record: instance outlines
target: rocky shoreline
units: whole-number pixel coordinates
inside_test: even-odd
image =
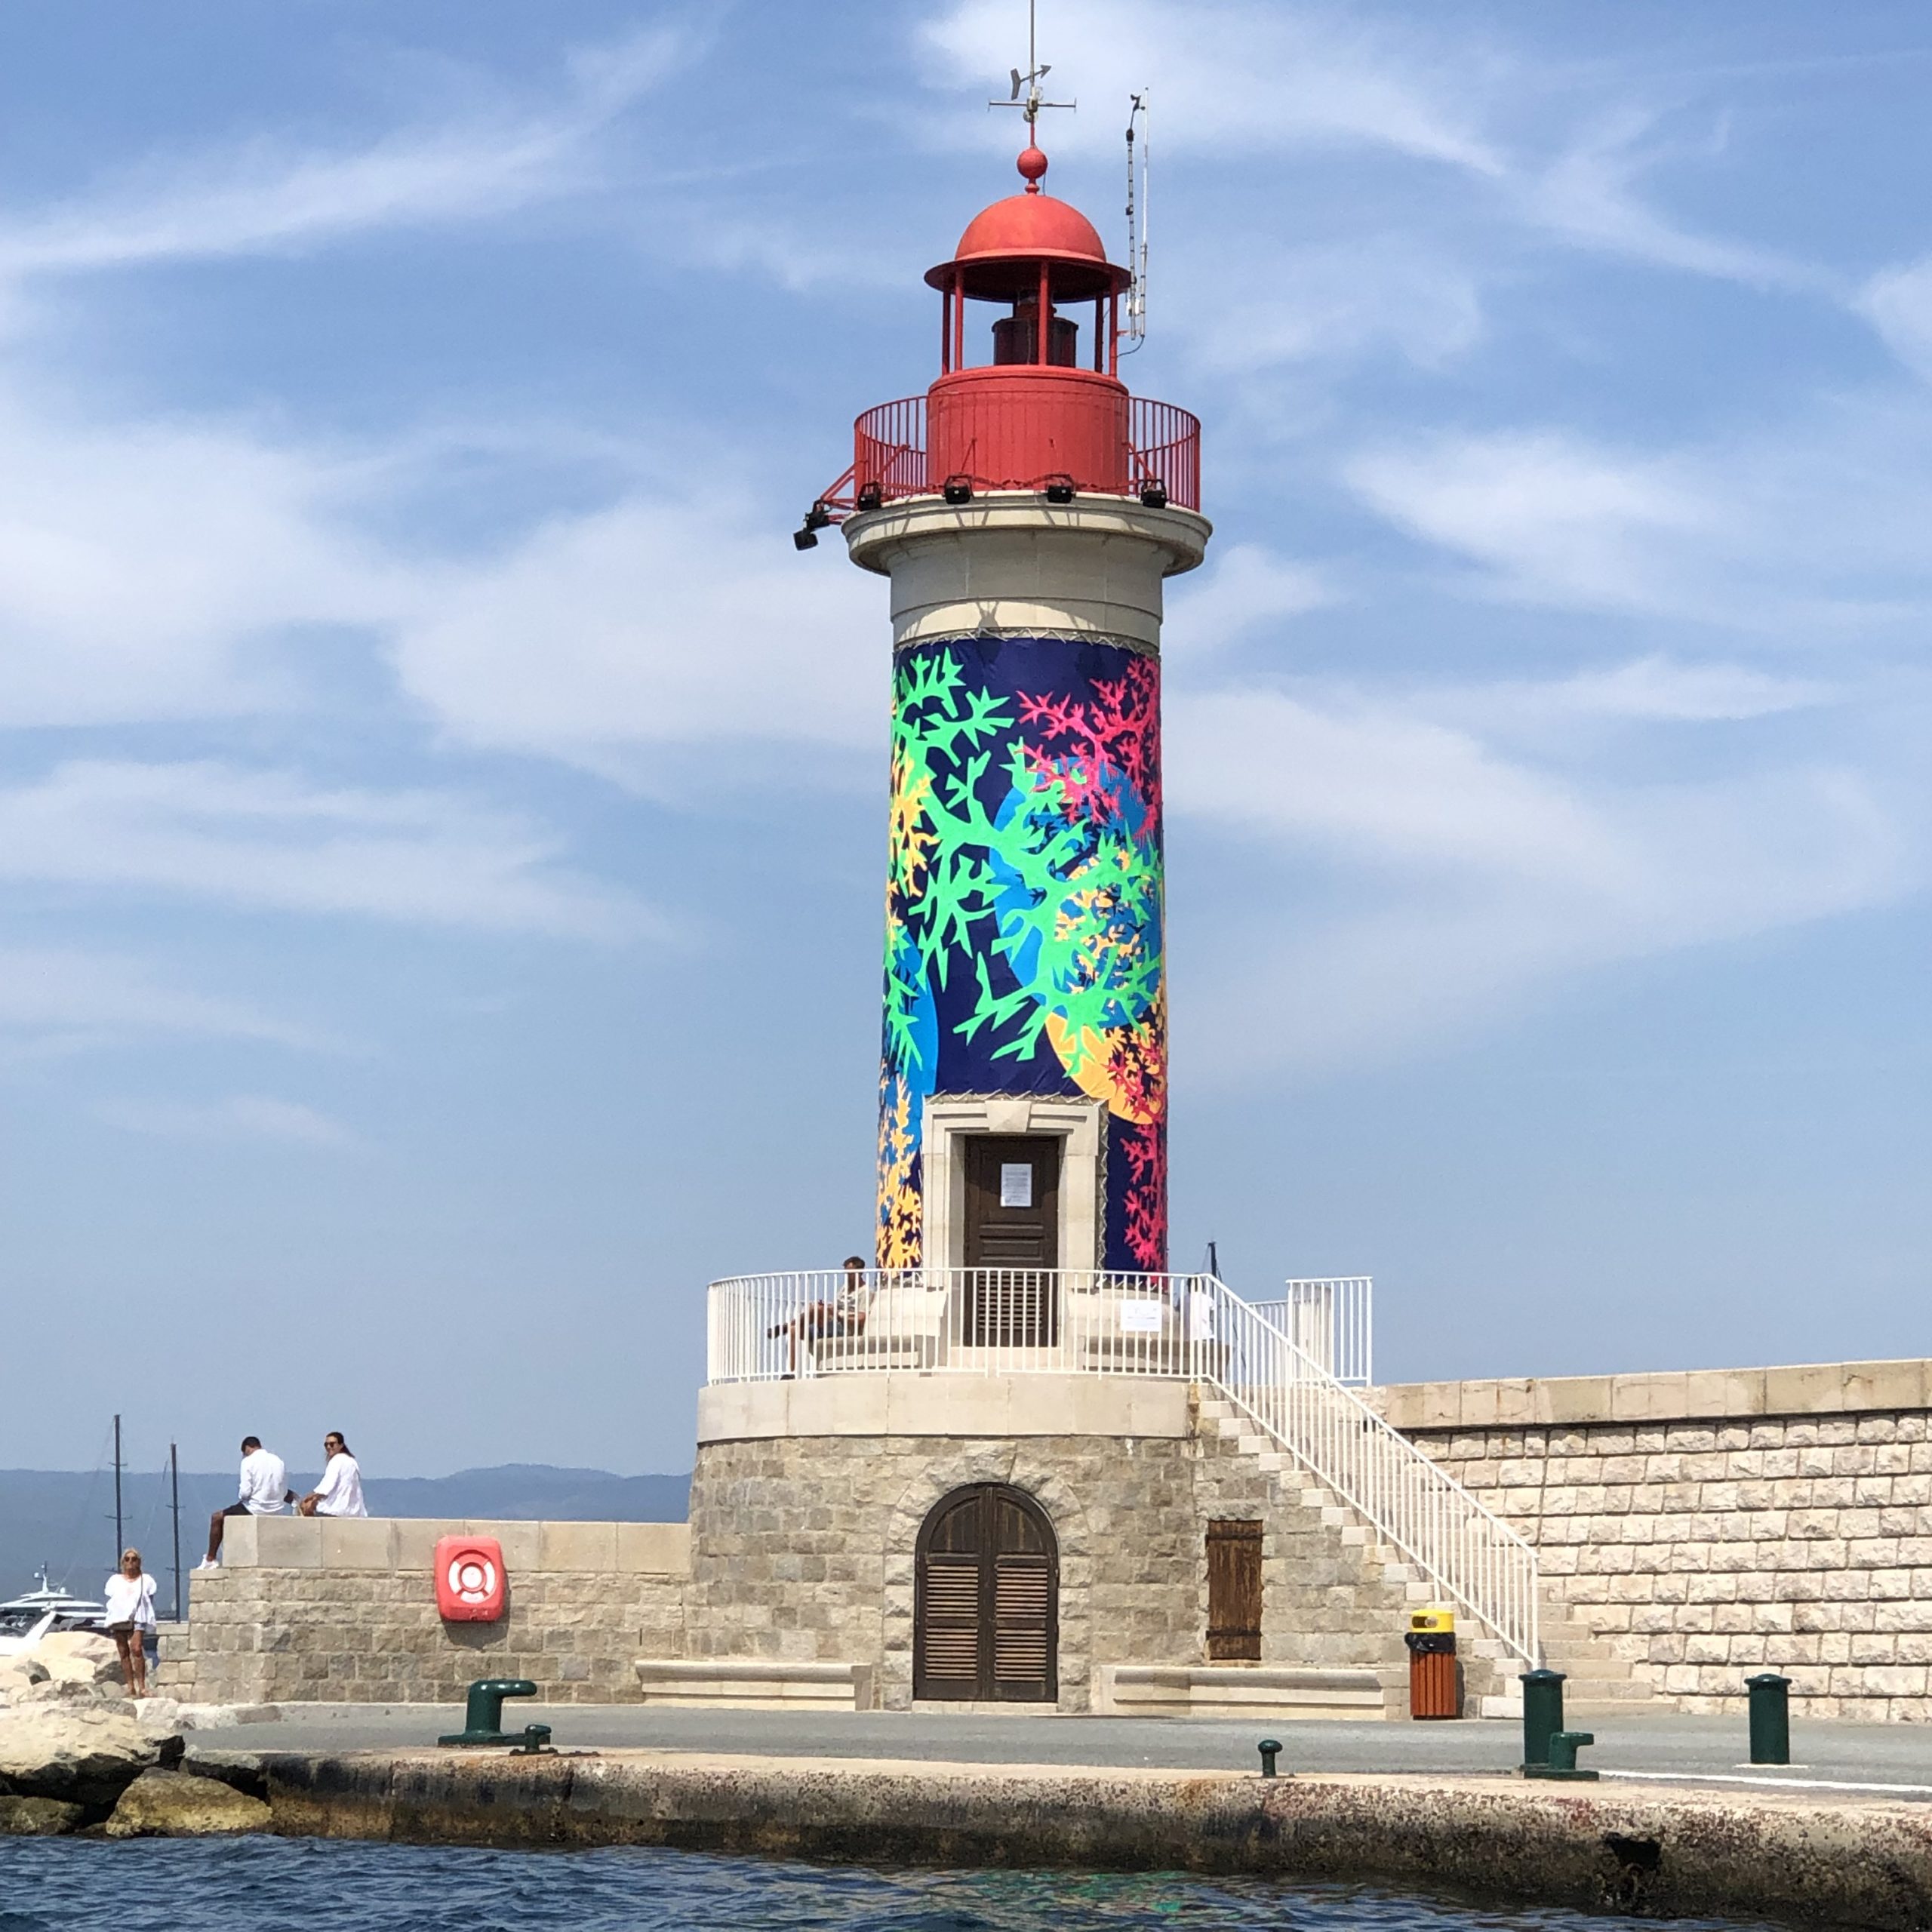
[[[269,1807],[222,1783],[182,1774],[186,1730],[220,1722],[225,1713],[198,1710],[163,1697],[133,1700],[123,1685],[115,1647],[109,1639],[87,1632],[51,1634],[32,1651],[0,1659],[0,1835],[45,1836],[99,1829],[110,1835],[128,1835],[159,1828],[156,1821],[173,1814],[193,1832],[268,1829]]]

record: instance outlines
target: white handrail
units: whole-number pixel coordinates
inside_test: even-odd
[[[712,1383],[912,1368],[958,1374],[1095,1373],[1187,1377],[1191,1373],[1186,1314],[1195,1286],[1212,1278],[1115,1271],[1008,1268],[802,1272],[740,1277],[712,1283],[708,1300],[708,1376]]]
[[[1533,1668],[1540,1663],[1538,1567],[1534,1550],[1518,1534],[1262,1315],[1212,1278],[1204,1293],[1212,1308],[1212,1337],[1197,1342],[1197,1373],[1251,1416],[1272,1439],[1374,1527],[1377,1532],[1426,1574],[1434,1586]]]
[[[1213,1387],[1429,1577],[1433,1586],[1532,1666],[1539,1662],[1537,1563],[1531,1546],[1365,1404],[1330,1367],[1350,1364],[1349,1344],[1331,1322],[1320,1338],[1331,1361],[1319,1359],[1262,1309],[1244,1302],[1213,1275],[1011,1268],[803,1272],[733,1278],[712,1284],[708,1300],[709,1375],[712,1383],[909,1370],[945,1374],[1105,1374],[1189,1379]]]
[[[1352,1386],[1372,1386],[1373,1281],[1369,1276],[1292,1278],[1284,1284],[1287,1294],[1282,1298],[1249,1303],[1340,1381]]]

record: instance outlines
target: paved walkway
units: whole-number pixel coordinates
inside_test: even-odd
[[[1267,1722],[915,1712],[827,1713],[585,1706],[534,1706],[514,1700],[504,1707],[506,1727],[548,1722],[560,1747],[633,1747],[776,1757],[857,1757],[961,1763],[1241,1770],[1257,1767],[1256,1742],[1270,1734],[1283,1743],[1281,1769],[1371,1773],[1494,1773],[1512,1769],[1520,1758],[1520,1726],[1500,1721],[1431,1723]],[[1582,1760],[1601,1770],[1673,1775],[1706,1783],[1741,1778],[1920,1786],[1897,1797],[1932,1800],[1932,1726],[1794,1722],[1791,1769],[1749,1767],[1745,1719],[1645,1712],[1583,1721],[1598,1740]],[[439,1734],[462,1728],[460,1706],[281,1706],[278,1720],[189,1734],[191,1746],[215,1751],[289,1749],[331,1752],[431,1743]]]

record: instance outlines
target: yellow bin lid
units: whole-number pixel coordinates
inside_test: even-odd
[[[1447,1607],[1433,1606],[1412,1611],[1409,1620],[1409,1629],[1413,1632],[1453,1632],[1455,1626],[1454,1611]]]

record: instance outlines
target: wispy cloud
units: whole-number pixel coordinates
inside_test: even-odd
[[[1932,414],[1922,398],[1876,397],[1803,409],[1703,445],[1663,449],[1610,446],[1562,429],[1443,434],[1367,450],[1344,463],[1344,478],[1363,501],[1400,528],[1477,567],[1464,587],[1503,601],[1713,624],[1800,648],[1836,648],[1853,637],[1897,640],[1932,606],[1932,549],[1924,537],[1932,499],[1920,448]]]
[[[1872,277],[1854,298],[1854,307],[1870,322],[1898,358],[1921,377],[1932,381],[1932,257],[1891,267]]]
[[[1267,1029],[1245,1029],[1215,1069],[1232,1081],[1284,1066],[1320,1071],[1403,1054],[1491,1023],[1586,971],[1684,949],[1730,941],[1892,901],[1924,884],[1924,800],[1908,819],[1868,774],[1820,762],[1667,783],[1569,774],[1506,753],[1475,731],[1442,724],[1389,699],[1321,703],[1257,690],[1171,703],[1168,728],[1174,808],[1238,839],[1250,883],[1270,873],[1309,909],[1291,924],[1226,912],[1201,993],[1210,1011],[1276,987]]]
[[[0,878],[195,897],[237,906],[315,915],[361,916],[408,924],[620,939],[663,932],[663,922],[624,894],[574,874],[561,862],[558,841],[526,818],[441,792],[319,787],[294,774],[207,761],[162,764],[78,759],[60,766],[39,780],[0,791]]]
[[[1437,370],[1475,348],[1486,334],[1483,298],[1476,274],[1431,240],[1401,231],[1356,237],[1343,244],[1284,248],[1269,251],[1270,288],[1265,299],[1226,298],[1226,290],[1205,274],[1213,251],[1207,237],[1189,238],[1180,245],[1180,272],[1169,276],[1165,260],[1157,293],[1163,316],[1173,312],[1204,369],[1240,374],[1284,365],[1355,358],[1389,352],[1424,370]]]
[[[1237,543],[1221,551],[1201,581],[1183,578],[1168,593],[1163,650],[1203,654],[1263,625],[1276,623],[1338,601],[1340,595],[1322,572],[1306,564],[1281,558],[1262,545]]]
[[[1380,148],[1489,176],[1501,173],[1503,162],[1480,131],[1478,101],[1503,78],[1499,60],[1408,29],[1400,37],[1334,10],[1192,0],[1184,9],[1146,0],[1062,0],[1054,10],[1046,55],[1078,49],[1078,92],[1107,109],[1085,128],[1055,128],[1055,145],[1088,146],[1097,135],[1117,140],[1112,106],[1139,89],[1155,89],[1163,150],[1242,152],[1333,146]],[[995,87],[1024,48],[1015,42],[1015,12],[1005,0],[959,0],[925,29],[925,39],[952,85]]]
[[[352,1150],[360,1144],[357,1136],[340,1122],[306,1104],[258,1095],[235,1095],[207,1103],[134,1099],[106,1100],[91,1109],[97,1119],[125,1131],[168,1140],[266,1141],[331,1151]]]
[[[1371,506],[1419,537],[1478,561],[1491,571],[1496,593],[1527,601],[1562,603],[1614,609],[1681,608],[1687,591],[1672,572],[1673,554],[1663,538],[1709,539],[1723,524],[1724,510],[1666,459],[1593,450],[1576,439],[1549,432],[1444,437],[1418,445],[1364,454],[1347,465],[1346,479]]]
[[[167,983],[140,961],[72,948],[0,947],[0,1034],[59,1048],[89,1045],[132,1038],[181,1035],[252,1041],[312,1050],[329,1044],[315,1032],[273,1017],[244,1001],[217,998]]]
[[[269,137],[231,145],[195,162],[153,161],[138,172],[57,209],[0,225],[0,279],[79,273],[308,248],[354,233],[437,223],[488,219],[586,187],[598,177],[595,140],[624,110],[673,72],[689,48],[685,36],[660,27],[605,48],[581,51],[571,59],[567,97],[537,110],[497,108],[392,132],[359,146],[299,152]]]
[[[1649,264],[1766,288],[1793,289],[1836,295],[1835,285],[1822,270],[1776,250],[1703,233],[1674,221],[1638,191],[1644,177],[1670,158],[1684,158],[1684,146],[1663,138],[1657,112],[1629,105],[1607,113],[1546,165],[1526,172],[1518,180],[1515,199],[1524,218],[1568,242]]]
[[[289,706],[301,689],[280,646],[294,626],[362,626],[383,620],[411,595],[409,578],[352,530],[344,512],[367,474],[357,459],[257,434],[243,426],[177,420],[101,424],[57,420],[0,394],[0,619],[9,662],[0,687],[0,725],[78,724],[219,715]]]
[[[1509,681],[1484,688],[1480,700],[1487,716],[1512,715],[1520,721],[1546,724],[1572,718],[1650,724],[1737,722],[1807,709],[1838,700],[1846,695],[1841,688],[1819,679],[1781,675],[1734,663],[1685,663],[1654,654],[1612,666],[1537,682]]]
[[[801,560],[741,502],[696,503],[633,499],[593,514],[555,519],[498,556],[448,579],[401,631],[396,661],[404,687],[452,735],[472,745],[540,752],[648,783],[638,754],[681,745],[817,745],[849,749],[873,743],[880,730],[878,586],[831,554]]]

